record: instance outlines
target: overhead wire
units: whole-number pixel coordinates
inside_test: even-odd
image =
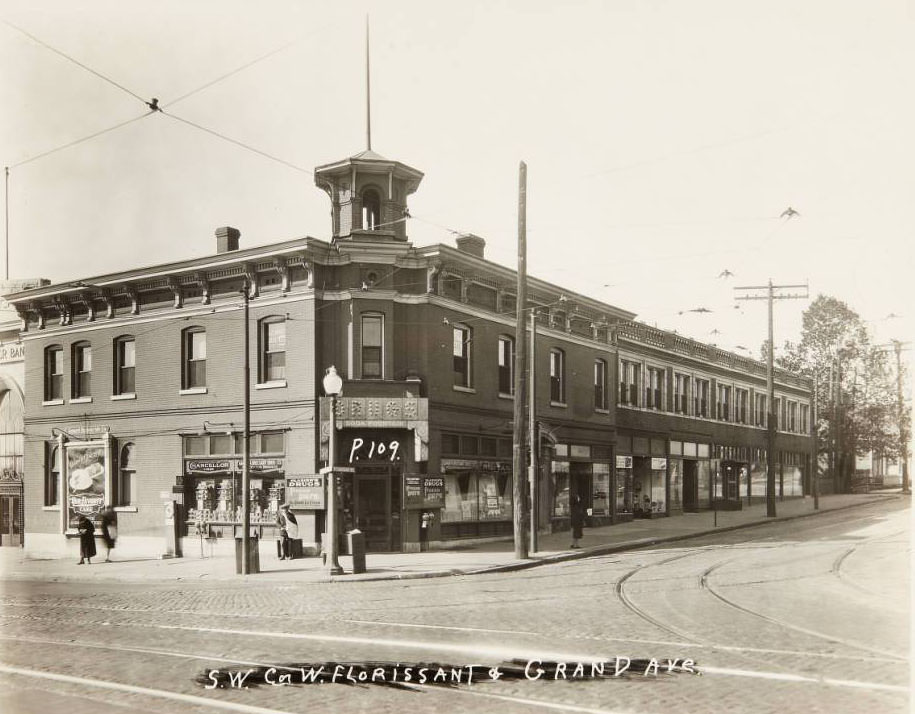
[[[142,97],[131,90],[115,81],[109,77],[97,71],[69,55],[58,49],[23,29],[3,19],[4,24],[26,36],[38,44],[73,63],[90,73],[96,76],[131,96],[139,100],[145,104],[148,100]]]

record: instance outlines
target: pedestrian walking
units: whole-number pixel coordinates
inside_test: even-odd
[[[110,562],[110,556],[111,550],[115,547],[117,536],[117,518],[116,513],[110,505],[104,508],[101,513],[101,530],[102,538],[106,548],[106,557],[104,562]]]
[[[94,536],[94,526],[90,519],[85,516],[81,516],[78,521],[77,528],[80,538],[80,554],[81,558],[78,564],[83,564],[85,561],[91,564],[91,557],[96,556],[96,548]]]
[[[584,516],[584,511],[581,497],[577,493],[571,497],[570,504],[572,539],[571,549],[576,549],[580,548],[579,541],[583,536]]]
[[[291,541],[298,537],[298,527],[295,515],[291,512],[289,504],[283,504],[280,508],[277,517],[277,527],[279,528],[280,540],[280,560],[292,559],[291,546]]]

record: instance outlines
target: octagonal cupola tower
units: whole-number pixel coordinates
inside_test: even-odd
[[[406,220],[409,216],[406,198],[418,188],[423,173],[402,163],[385,158],[369,149],[343,160],[315,168],[315,184],[330,195],[332,207],[332,235],[334,241],[351,239],[368,240],[388,239],[406,241]]]
[[[406,242],[406,220],[409,216],[406,198],[416,190],[423,176],[421,172],[402,163],[385,158],[371,149],[371,117],[368,18],[366,24],[366,150],[343,160],[317,167],[314,172],[315,184],[330,196],[332,207],[332,234],[334,242],[345,240],[393,240]]]

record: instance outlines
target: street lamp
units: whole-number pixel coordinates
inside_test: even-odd
[[[334,366],[330,366],[327,370],[322,382],[325,393],[330,399],[329,433],[328,440],[327,495],[326,539],[325,550],[326,557],[325,567],[329,575],[343,575],[343,569],[340,565],[338,559],[337,527],[336,520],[336,488],[334,468],[335,455],[336,403],[337,397],[342,393],[343,383]]]

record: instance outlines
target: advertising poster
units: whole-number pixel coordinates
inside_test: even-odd
[[[92,520],[96,520],[106,501],[105,444],[75,444],[67,446],[67,521],[69,529],[76,529],[79,517],[85,516]]]

